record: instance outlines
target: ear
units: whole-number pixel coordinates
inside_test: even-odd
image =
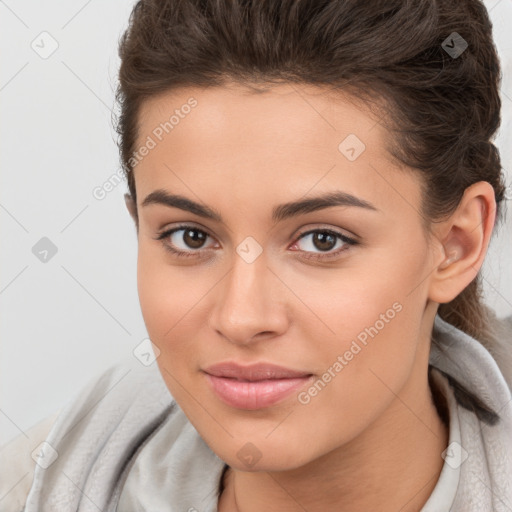
[[[446,303],[451,301],[464,290],[477,275],[483,263],[494,226],[496,215],[496,205],[494,189],[488,182],[481,181],[467,188],[456,211],[445,221],[441,222],[436,228],[435,238],[441,254],[436,256],[435,267],[430,280],[429,298],[433,301],[439,303]]]
[[[135,199],[128,193],[124,193],[125,203],[130,215],[132,218],[135,224],[137,230],[138,232],[138,217]]]

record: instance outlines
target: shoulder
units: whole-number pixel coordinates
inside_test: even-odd
[[[491,327],[493,330],[493,344],[487,348],[496,361],[510,389],[512,390],[512,315],[500,319],[493,311],[489,311]]]
[[[95,374],[69,403],[62,410],[55,423],[55,427],[51,434],[53,439],[64,438],[78,438],[81,433],[94,430],[91,426],[97,427],[102,432],[115,427],[133,406],[136,402],[145,401],[151,397],[151,406],[155,402],[166,404],[173,400],[164,383],[156,362],[146,367],[132,355],[121,359],[116,363]],[[139,410],[139,414],[143,414],[143,410]]]
[[[55,473],[62,464],[67,464],[78,451],[82,458],[84,453],[91,453],[90,446],[99,447],[116,429],[125,417],[136,416],[134,420],[141,422],[145,416],[153,411],[168,407],[173,400],[166,387],[155,362],[147,367],[132,355],[121,359],[116,363],[94,374],[75,396],[56,413],[41,421],[30,430],[16,438],[1,449],[0,478],[0,504],[0,512],[15,512],[23,510],[23,505],[29,503],[31,494],[38,495],[45,487],[45,480]],[[139,407],[134,407],[134,403],[139,403]]]
[[[32,484],[35,466],[35,460],[32,455],[38,447],[46,438],[61,410],[45,418],[1,447],[0,452],[0,512],[17,512],[22,510],[29,490]]]

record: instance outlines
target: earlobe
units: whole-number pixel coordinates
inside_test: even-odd
[[[461,201],[455,212],[445,221],[441,223],[437,235],[443,250],[443,259],[438,263],[432,274],[429,298],[439,303],[446,303],[451,301],[464,290],[477,275],[484,261],[494,225],[496,210],[494,190],[488,182],[479,182],[467,188]]]

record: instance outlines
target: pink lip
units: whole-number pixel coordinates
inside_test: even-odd
[[[204,371],[210,386],[220,399],[229,405],[241,409],[254,410],[270,406],[280,401],[311,379],[312,374],[306,372],[293,370],[271,364],[260,363],[247,366],[241,366],[235,363],[225,362],[208,367]]]

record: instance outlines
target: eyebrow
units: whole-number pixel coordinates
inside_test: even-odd
[[[282,221],[299,215],[336,206],[363,208],[372,211],[380,211],[376,207],[367,201],[357,197],[351,194],[340,191],[335,191],[318,196],[298,201],[285,203],[274,207],[272,214],[272,221],[277,222]],[[162,189],[157,189],[149,194],[142,202],[142,207],[152,204],[159,204],[184,210],[204,218],[224,222],[219,212],[214,209],[191,200],[183,196],[179,195],[171,194]]]

